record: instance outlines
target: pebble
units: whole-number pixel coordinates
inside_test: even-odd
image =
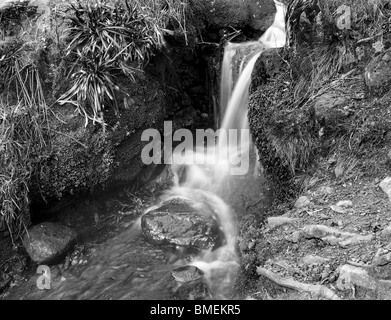
[[[353,202],[349,200],[342,200],[344,201],[339,201],[336,205],[340,207],[348,208],[353,206]]]
[[[337,222],[338,226],[342,227],[343,225],[343,224],[342,220],[340,220]]]

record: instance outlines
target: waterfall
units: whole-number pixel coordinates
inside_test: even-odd
[[[215,146],[216,150],[206,150],[202,147],[195,150],[196,158],[211,157],[216,161],[206,162],[210,165],[200,165],[190,161],[186,161],[187,174],[185,179],[180,185],[178,178],[174,187],[166,192],[163,201],[176,197],[184,197],[197,203],[201,198],[206,199],[212,206],[221,224],[226,240],[226,244],[217,250],[204,252],[191,263],[204,271],[207,277],[211,278],[214,272],[224,270],[227,278],[238,268],[239,262],[235,251],[236,237],[236,220],[231,209],[222,198],[223,184],[232,179],[229,171],[231,164],[229,160],[233,157],[240,157],[250,150],[251,142],[248,127],[247,110],[251,80],[251,75],[257,60],[263,51],[272,48],[278,48],[284,46],[286,40],[285,31],[285,18],[286,6],[276,0],[275,2],[277,12],[273,24],[261,37],[258,41],[254,41],[242,43],[228,43],[225,48],[222,70],[220,97],[220,115],[223,115],[220,128],[221,132],[237,132],[237,139],[227,139],[228,133],[223,140],[219,135],[218,142]],[[173,171],[178,173],[181,166],[173,165]],[[223,284],[227,279],[219,279]]]

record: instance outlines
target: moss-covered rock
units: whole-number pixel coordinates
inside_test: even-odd
[[[218,31],[227,28],[232,28],[239,29],[248,28],[262,33],[264,31],[272,24],[275,12],[275,3],[271,0],[264,0],[260,1],[252,0],[235,1],[223,0],[212,1],[208,0],[197,1],[190,1],[190,6],[197,22],[198,27],[200,30]],[[215,40],[223,35],[217,33],[215,36]]]

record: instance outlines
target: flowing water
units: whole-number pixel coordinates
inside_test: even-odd
[[[245,43],[228,43],[225,48],[221,81],[221,100],[220,112],[222,116],[220,130],[226,132],[237,130],[237,139],[224,139],[220,136],[213,150],[202,148],[195,148],[195,152],[191,155],[192,159],[208,158],[207,164],[198,164],[188,160],[185,165],[171,165],[175,174],[174,185],[161,196],[160,203],[178,197],[190,199],[194,204],[205,200],[214,210],[225,236],[225,245],[213,251],[207,250],[189,259],[173,259],[161,249],[147,242],[141,232],[140,217],[118,235],[104,244],[89,264],[72,273],[63,274],[65,279],[58,287],[38,297],[48,299],[173,299],[173,293],[178,285],[172,278],[170,271],[179,266],[194,265],[203,271],[209,284],[213,298],[218,299],[230,298],[233,282],[240,263],[235,247],[236,243],[238,217],[245,212],[245,205],[262,195],[263,182],[257,173],[257,161],[248,131],[247,108],[252,72],[257,59],[264,50],[275,47],[281,47],[285,42],[285,32],[281,33],[284,19],[284,6],[276,1],[277,14],[274,23],[259,40]],[[248,173],[241,175],[232,175],[232,169],[236,166],[231,164],[233,158],[249,161],[251,169]],[[183,166],[187,167],[185,179],[178,179]],[[158,204],[145,211],[154,210]],[[29,298],[38,298],[32,294]]]

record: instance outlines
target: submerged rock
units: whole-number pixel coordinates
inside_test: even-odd
[[[184,266],[176,269],[171,272],[172,275],[176,281],[183,282],[188,282],[196,280],[203,278],[204,274],[200,269],[195,266]]]
[[[224,237],[213,211],[207,204],[200,205],[196,205],[189,200],[181,198],[175,198],[166,201],[158,208],[147,213],[142,217],[141,224],[143,233],[147,239],[158,245],[166,245],[179,246],[197,250],[214,249],[221,245]]]
[[[176,291],[174,295],[176,299],[181,300],[208,300],[212,299],[212,297],[208,286],[206,282],[202,279],[197,279],[199,280],[192,281],[185,283],[179,287]]]
[[[24,236],[23,241],[24,246],[27,252],[33,261],[39,264],[49,264],[57,260],[61,259],[74,244],[77,236],[76,232],[72,228],[55,223],[48,222],[40,224],[34,226],[29,229],[27,234]]]

